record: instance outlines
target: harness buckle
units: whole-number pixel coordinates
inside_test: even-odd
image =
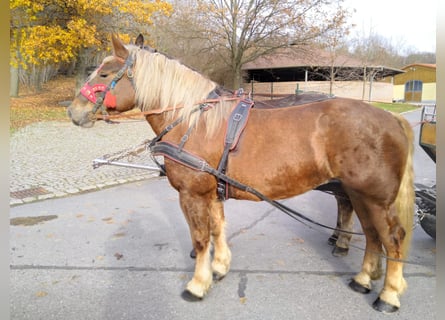
[[[129,67],[127,70],[127,76],[129,79],[133,79],[134,78],[134,74],[133,69],[132,71]]]
[[[205,171],[205,169],[207,166],[207,162],[203,160],[201,160],[199,161],[200,165],[200,171]]]
[[[225,181],[219,180],[218,179],[217,188],[218,199],[222,201],[227,200],[227,184]]]
[[[235,115],[234,113],[233,120],[237,122],[241,121],[241,120],[243,117],[243,115],[239,113],[236,113]]]

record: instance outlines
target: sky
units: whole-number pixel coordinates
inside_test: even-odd
[[[407,48],[411,48],[415,51],[426,52],[436,52],[436,34],[437,0],[351,0],[345,0],[344,5],[348,8],[355,8],[356,10],[352,17],[351,22],[357,25],[352,32],[353,36],[357,31],[360,34],[368,35],[371,29],[373,34],[378,34],[390,40],[392,45],[401,45]]]

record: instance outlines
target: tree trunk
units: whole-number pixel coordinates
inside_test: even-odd
[[[333,93],[333,87],[335,79],[335,75],[334,68],[331,64],[330,71],[330,76],[329,91],[329,95],[332,95]]]
[[[362,101],[366,100],[365,99],[366,85],[367,74],[366,73],[366,65],[363,69],[363,80],[362,97]]]
[[[233,73],[233,80],[232,87],[235,91],[236,90],[240,88],[242,84],[242,73],[241,66],[239,65],[235,65],[237,66],[234,66],[232,71]]]
[[[10,96],[13,97],[18,97],[19,93],[19,74],[18,76],[19,71],[18,68],[12,67],[11,65],[10,70]]]
[[[97,63],[97,59],[100,58],[97,54],[94,54],[94,49],[90,48],[82,48],[79,53],[77,62],[76,71],[76,84],[75,93],[82,87],[86,80],[89,75],[88,73],[88,69],[95,67]]]

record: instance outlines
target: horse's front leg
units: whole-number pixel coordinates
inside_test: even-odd
[[[214,200],[210,208],[211,220],[211,234],[213,238],[214,250],[214,256],[212,264],[213,273],[217,279],[222,279],[228,272],[230,267],[231,257],[231,252],[228,246],[226,238],[225,229],[225,219],[224,214],[223,203],[219,200]],[[192,259],[196,259],[196,251],[193,247],[190,252],[190,256]]]
[[[186,289],[181,296],[186,300],[193,301],[202,299],[210,287],[212,282],[212,271],[210,261],[210,231],[211,219],[210,214],[211,200],[204,196],[190,194],[186,191],[180,191],[180,204],[185,217],[188,223],[193,247],[196,253],[195,270],[192,280],[188,282]]]
[[[213,238],[214,248],[214,255],[212,263],[212,269],[214,274],[217,279],[223,278],[228,272],[230,267],[231,257],[231,252],[229,248],[226,240],[225,229],[225,221],[223,204],[220,200],[216,199],[211,203],[210,209],[211,221],[211,234]]]

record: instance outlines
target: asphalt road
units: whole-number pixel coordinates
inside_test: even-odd
[[[401,299],[402,307],[396,314],[389,316],[378,313],[370,307],[382,285],[381,280],[375,282],[371,293],[364,295],[353,292],[347,285],[350,278],[359,271],[363,254],[364,238],[354,235],[349,255],[341,258],[332,256],[327,242],[330,232],[306,227],[264,203],[230,200],[225,205],[228,238],[233,258],[230,272],[223,280],[214,283],[209,293],[203,301],[195,303],[186,302],[179,296],[192,275],[194,262],[189,256],[191,246],[188,229],[179,207],[177,194],[169,185],[165,178],[152,178],[90,192],[18,205],[11,208],[10,246],[11,276],[11,319],[312,319],[436,319],[436,264],[435,242],[419,226],[415,227],[409,264],[404,269],[409,288]],[[316,191],[287,200],[286,204],[325,224],[334,225],[336,217],[335,202],[332,196]],[[435,165],[420,149],[416,148],[415,159],[416,181],[429,185],[435,182]],[[415,113],[406,115],[411,122],[418,120]]]

